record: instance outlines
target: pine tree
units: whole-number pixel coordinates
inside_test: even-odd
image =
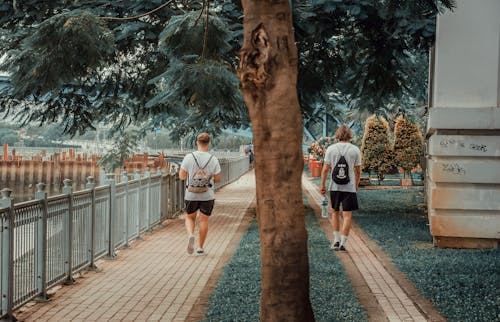
[[[396,164],[404,170],[404,174],[410,174],[412,169],[418,165],[420,161],[420,158],[423,152],[423,138],[419,127],[410,120],[401,114],[396,121],[394,131],[394,152]]]
[[[374,115],[366,119],[364,136],[363,136],[361,149],[362,153],[362,167],[365,172],[371,173],[372,171],[376,173],[379,185],[384,178],[384,175],[389,172],[393,165],[393,153],[390,138],[389,124],[383,116]]]

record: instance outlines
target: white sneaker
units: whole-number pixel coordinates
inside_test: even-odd
[[[188,239],[187,252],[189,254],[193,254],[194,250],[194,244],[195,238],[194,236],[190,236]]]
[[[203,248],[198,248],[196,251],[196,255],[201,256],[206,255],[206,253]]]

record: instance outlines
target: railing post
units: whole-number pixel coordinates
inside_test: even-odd
[[[94,261],[95,253],[95,247],[96,225],[96,201],[95,184],[95,180],[93,176],[88,176],[87,179],[86,188],[91,190],[91,232],[89,250],[89,266],[86,268],[91,271],[97,270],[97,266],[96,266]]]
[[[64,284],[69,285],[74,284],[75,281],[72,275],[73,255],[73,201],[72,180],[68,179],[63,179],[63,186],[62,190],[63,194],[67,195],[68,203],[68,213],[66,225],[66,239],[68,248],[67,259],[67,277]]]
[[[110,206],[107,235],[108,239],[108,250],[106,258],[108,259],[112,259],[116,258],[116,255],[114,247],[114,237],[113,230],[115,221],[116,213],[116,184],[114,174],[107,174],[106,177],[105,184],[108,184],[110,187],[110,202],[109,206]]]
[[[103,184],[106,180],[107,178],[105,170],[102,167],[99,171],[99,184]]]
[[[180,195],[179,188],[179,178],[178,173],[175,173],[173,178],[174,202],[174,213],[178,213]]]
[[[179,212],[182,210],[183,206],[182,207],[183,197],[183,186],[182,181],[179,177],[179,173],[177,172],[175,175],[176,186],[177,196],[176,200],[177,202],[177,212]]]
[[[37,229],[37,274],[38,290],[42,293],[37,297],[37,301],[42,302],[50,301],[47,292],[47,231],[48,209],[47,194],[45,190],[46,184],[41,182],[36,185],[37,189],[35,193],[35,199],[40,201],[42,212],[38,218]]]
[[[162,197],[163,179],[163,175],[161,171],[160,167],[157,167],[156,175],[159,177],[158,198],[158,209],[157,207],[159,221],[158,225],[162,226],[163,224],[163,215],[162,217],[163,209],[163,205],[164,205]]]
[[[151,202],[151,175],[150,168],[146,166],[146,170],[144,173],[144,177],[148,178],[147,179],[146,194],[146,223],[147,227],[146,232],[150,233],[152,232],[151,217],[151,211],[152,207]]]
[[[129,239],[129,208],[128,210],[129,204],[129,195],[128,176],[126,171],[125,169],[122,173],[122,177],[121,182],[125,184],[125,188],[124,205],[123,209],[124,215],[124,238],[125,242],[124,247],[126,248],[130,248]]]
[[[175,211],[174,204],[175,206],[174,200],[176,191],[174,188],[174,177],[176,175],[172,172],[170,172],[168,178],[168,185],[169,205],[169,216],[172,218],[175,212]]]
[[[2,235],[2,299],[1,318],[5,321],[18,321],[13,315],[14,277],[14,260],[13,256],[14,248],[14,212],[12,199],[10,198],[12,190],[8,188],[5,188],[1,190],[0,208],[9,208],[7,215],[2,217],[2,225],[1,229]]]
[[[136,240],[143,240],[140,234],[140,211],[141,211],[140,207],[141,187],[141,176],[140,172],[136,168],[134,175],[134,180],[138,180],[137,196],[137,200],[135,212],[137,217],[136,232],[137,233]]]

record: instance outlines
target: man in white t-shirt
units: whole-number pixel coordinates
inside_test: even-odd
[[[186,213],[185,224],[189,236],[187,250],[188,254],[194,253],[194,244],[195,240],[194,233],[197,214],[199,210],[199,234],[198,247],[196,251],[196,255],[205,255],[204,245],[208,231],[208,220],[213,210],[215,197],[214,184],[221,180],[221,170],[219,162],[217,158],[208,152],[210,144],[210,136],[206,133],[202,133],[198,135],[196,143],[199,150],[185,156],[182,162],[179,173],[179,178],[186,181],[185,201]],[[202,168],[207,175],[206,186],[200,186],[196,174]],[[196,181],[196,187],[193,187]]]
[[[324,163],[321,176],[321,185],[320,190],[323,195],[326,193],[326,181],[327,175],[330,175],[331,180],[329,188],[331,205],[334,211],[332,217],[332,223],[334,239],[331,248],[335,250],[346,251],[346,245],[347,237],[351,228],[352,212],[358,209],[357,192],[359,184],[361,172],[361,153],[358,147],[350,143],[352,136],[352,132],[348,126],[343,125],[335,132],[335,137],[339,142],[333,145],[329,146],[325,153]],[[348,179],[342,169],[340,171],[342,178],[335,180],[343,183],[337,183],[332,179],[332,175],[335,171],[335,168],[344,165],[343,160],[348,164]],[[343,221],[342,234],[340,237],[340,206],[342,206]],[[343,155],[344,159],[339,163]]]

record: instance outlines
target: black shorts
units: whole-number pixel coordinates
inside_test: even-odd
[[[359,207],[358,208],[357,194],[353,192],[334,191],[330,191],[330,196],[331,204],[332,208],[336,211],[339,211],[340,207],[341,204],[344,211],[353,211],[358,209]]]
[[[198,210],[205,215],[210,216],[214,207],[214,200],[200,201],[195,201],[185,200],[186,211],[188,215],[196,212]]]

